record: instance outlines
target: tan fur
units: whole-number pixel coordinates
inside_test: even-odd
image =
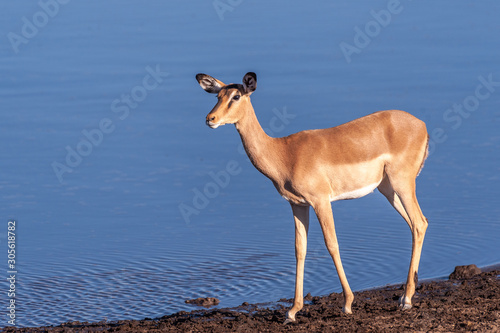
[[[295,321],[295,314],[303,307],[303,293],[302,288],[310,205],[315,210],[323,232],[326,244],[335,264],[343,288],[345,300],[344,311],[349,314],[354,296],[350,289],[341,263],[330,202],[338,199],[355,198],[366,194],[377,187],[406,221],[411,229],[413,237],[412,255],[405,293],[401,300],[401,306],[406,309],[411,307],[411,299],[415,291],[417,270],[427,222],[420,209],[415,194],[415,180],[427,155],[428,137],[425,124],[410,114],[398,110],[380,111],[333,128],[302,131],[283,138],[271,138],[264,132],[257,119],[250,100],[250,95],[256,87],[256,75],[249,72],[244,78],[243,85],[225,85],[218,79],[214,85],[220,84],[217,104],[207,116],[207,124],[213,127],[224,124],[233,123],[238,131],[248,156],[255,167],[272,181],[279,193],[291,204],[295,222],[297,267],[294,305],[287,315],[287,322]],[[238,100],[234,100],[234,95],[242,95]],[[251,90],[244,83],[250,82]]]

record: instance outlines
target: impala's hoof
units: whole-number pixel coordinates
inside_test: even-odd
[[[352,314],[352,311],[350,307],[343,307],[342,310],[343,313],[346,314]]]
[[[289,313],[288,311],[286,314],[287,317],[283,324],[283,325],[287,325],[287,324],[295,322],[295,320],[294,316],[292,317]]]
[[[412,308],[411,301],[404,295],[399,299],[398,304],[399,302],[399,307],[403,310],[408,310]]]
[[[401,304],[400,307],[402,310],[408,310],[412,308],[412,305],[410,304]]]

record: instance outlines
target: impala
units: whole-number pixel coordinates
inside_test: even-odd
[[[303,279],[309,221],[309,206],[313,208],[317,216],[323,233],[326,246],[334,262],[343,291],[344,301],[343,312],[349,314],[354,297],[349,285],[341,262],[331,206],[332,201],[357,198],[367,195],[377,188],[409,225],[412,233],[412,254],[404,293],[399,300],[401,309],[409,309],[418,279],[418,269],[423,242],[428,223],[417,202],[415,180],[421,169],[427,156],[429,137],[424,122],[403,111],[396,110],[380,111],[332,128],[302,131],[283,138],[270,138],[260,126],[249,98],[256,89],[257,78],[255,73],[249,72],[243,78],[243,84],[226,84],[206,74],[197,74],[196,78],[201,87],[209,93],[217,94],[218,102],[206,117],[206,124],[213,129],[226,124],[234,124],[240,136],[249,159],[258,170],[272,181],[280,195],[291,204],[295,225],[296,282],[293,307],[287,312],[286,324],[295,321],[295,314],[303,308]]]

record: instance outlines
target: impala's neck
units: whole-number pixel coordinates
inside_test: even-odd
[[[235,126],[240,135],[243,145],[248,156],[253,165],[262,173],[272,180],[279,167],[280,156],[279,151],[280,140],[267,135],[262,128],[256,116],[253,107],[249,103],[245,110],[243,117],[235,123]]]

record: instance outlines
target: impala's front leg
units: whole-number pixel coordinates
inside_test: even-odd
[[[351,307],[354,297],[347,280],[341,261],[338,242],[336,235],[332,211],[330,201],[324,200],[313,206],[317,216],[324,235],[325,244],[333,260],[343,289],[344,299],[344,303],[343,312],[347,314],[352,314]]]
[[[295,244],[296,266],[296,275],[295,294],[293,306],[287,313],[287,318],[284,323],[285,324],[295,321],[295,314],[303,308],[303,287],[304,267],[307,248],[307,236],[309,224],[309,206],[299,206],[291,204],[295,222]]]

